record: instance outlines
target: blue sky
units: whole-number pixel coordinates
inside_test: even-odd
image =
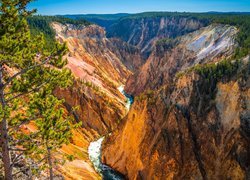
[[[88,14],[93,13],[93,14],[116,13],[132,13],[150,11],[163,11],[198,12],[217,11],[221,11],[225,12],[232,11],[250,12],[250,0],[36,0],[31,3],[30,7],[38,9],[39,14],[53,15],[58,14]]]

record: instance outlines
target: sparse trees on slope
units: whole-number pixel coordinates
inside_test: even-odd
[[[63,145],[69,143],[69,140],[72,135],[70,131],[71,127],[76,127],[78,125],[72,126],[70,119],[71,117],[66,114],[65,110],[62,106],[63,100],[59,100],[55,97],[48,91],[43,91],[38,93],[31,99],[30,104],[27,111],[31,114],[36,114],[39,118],[35,119],[36,130],[27,135],[27,134],[20,132],[19,131],[21,138],[18,139],[24,139],[25,141],[19,145],[25,148],[27,155],[33,159],[35,159],[39,162],[41,169],[47,168],[49,169],[50,179],[53,179],[53,165],[64,161],[64,157],[60,156],[59,161],[54,155],[55,151]],[[29,138],[32,137],[32,139]]]
[[[4,169],[5,179],[9,180],[13,179],[12,171],[15,164],[19,162],[19,158],[23,155],[29,155],[37,150],[36,146],[46,143],[49,151],[56,140],[58,143],[53,148],[60,147],[61,144],[67,142],[70,135],[70,127],[60,108],[61,101],[57,100],[52,94],[54,87],[68,87],[71,83],[71,76],[69,71],[61,68],[67,63],[62,57],[66,51],[65,45],[58,44],[49,52],[45,50],[43,36],[31,37],[26,18],[33,13],[26,10],[26,6],[32,0],[0,0],[0,119],[0,130],[1,134],[0,138],[1,152]],[[35,122],[38,127],[36,133],[25,132],[26,136],[17,134],[24,125],[30,123],[31,121]],[[48,108],[54,109],[54,112],[48,112]],[[28,146],[24,142],[29,137]],[[13,159],[11,153],[17,155]],[[46,125],[52,125],[50,130]],[[51,108],[52,104],[56,107]],[[46,105],[40,107],[41,104]],[[56,110],[57,106],[60,109]]]

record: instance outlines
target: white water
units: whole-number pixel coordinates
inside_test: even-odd
[[[88,150],[89,157],[94,166],[95,170],[102,176],[102,179],[107,180],[121,180],[124,178],[120,174],[108,166],[101,163],[101,149],[102,143],[104,140],[104,136],[96,141],[90,143]],[[126,104],[126,108],[129,110],[133,102],[133,98],[125,93],[123,84],[122,86],[118,87],[118,89],[127,99]]]
[[[91,142],[88,149],[89,157],[94,166],[95,170],[99,173],[101,173],[102,168],[101,165],[101,146],[104,139],[104,137],[101,138],[96,141],[92,142]]]
[[[126,94],[124,90],[124,85],[120,85],[122,86],[118,87],[118,89],[126,98],[127,99],[126,104],[126,108],[129,110],[133,102],[133,98]]]

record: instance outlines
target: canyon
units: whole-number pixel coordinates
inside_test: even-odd
[[[145,16],[139,17],[135,16],[137,17],[130,16],[119,21],[111,25],[107,30],[108,31],[107,36],[110,37],[117,37],[130,44],[135,46],[140,49],[145,58],[149,56],[155,44],[159,39],[166,38],[175,38],[179,36],[183,35],[196,30],[207,25],[207,21],[201,21],[194,18],[178,17],[170,17],[172,16],[164,17],[152,17],[148,16],[144,17]]]
[[[55,96],[65,99],[65,107],[70,112],[74,107],[78,107],[74,112],[75,122],[82,122],[82,127],[75,130],[71,144],[63,147],[61,151],[67,154],[72,154],[76,157],[72,162],[68,162],[57,169],[66,179],[106,179],[94,167],[89,157],[88,145],[104,137],[103,143],[99,142],[97,149],[103,164],[107,165],[123,175],[127,179],[250,179],[250,125],[250,76],[249,56],[239,59],[232,59],[238,44],[236,40],[239,29],[235,26],[224,24],[210,24],[206,21],[195,18],[179,17],[144,17],[132,18],[123,18],[105,29],[97,25],[79,26],[54,22],[52,26],[56,33],[56,39],[61,42],[66,42],[69,50],[67,55],[68,63],[67,67],[71,70],[75,78],[74,85],[68,89],[55,89]],[[126,95],[135,97],[133,104],[128,111]],[[125,85],[123,94],[118,88]]]
[[[74,112],[75,122],[82,122],[82,128],[77,130],[77,132],[73,137],[72,143],[62,149],[63,153],[76,155],[76,160],[70,162],[59,168],[59,171],[63,173],[66,178],[73,179],[79,178],[82,179],[95,179],[101,177],[94,170],[89,159],[88,148],[90,142],[94,141],[116,129],[121,120],[127,112],[126,103],[126,97],[116,88],[125,83],[132,70],[142,62],[136,48],[129,45],[124,46],[124,42],[114,39],[106,39],[105,32],[101,27],[94,25],[77,27],[69,24],[65,25],[55,22],[52,25],[56,32],[58,41],[66,42],[69,49],[69,52],[67,56],[68,62],[67,68],[71,70],[75,78],[75,82],[71,89],[56,89],[55,93],[57,97],[65,99],[65,106],[70,112],[73,107],[80,107]],[[133,59],[135,63],[131,61],[128,63],[129,59]],[[120,48],[117,48],[121,42]],[[125,66],[127,63],[128,67]]]

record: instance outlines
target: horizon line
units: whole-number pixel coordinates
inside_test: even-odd
[[[206,13],[222,13],[235,14],[240,13],[244,14],[245,13],[250,15],[250,11],[208,11],[204,12],[192,11],[144,11],[140,12],[124,12],[108,13],[75,13],[59,14],[42,14],[36,13],[36,15],[51,16],[57,16],[74,15],[111,15],[126,14],[131,15],[145,13],[195,13],[199,14]]]

